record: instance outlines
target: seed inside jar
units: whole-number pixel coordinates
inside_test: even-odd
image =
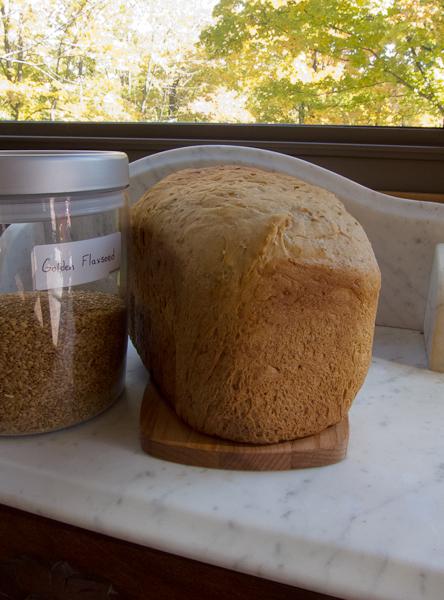
[[[60,298],[52,292],[29,292],[13,294],[0,294],[0,435],[8,435],[43,432],[61,428],[86,420],[100,413],[116,399],[123,389],[126,343],[126,314],[124,301],[117,296],[100,292],[75,291],[71,292],[64,291]]]

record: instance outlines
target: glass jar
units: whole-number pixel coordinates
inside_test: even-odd
[[[124,387],[127,336],[126,319],[126,257],[128,162],[127,155],[118,152],[59,151],[1,151],[0,156],[0,436],[46,432],[70,426],[89,419],[105,410],[119,397]]]

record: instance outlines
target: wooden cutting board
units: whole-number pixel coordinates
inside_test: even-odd
[[[346,457],[349,434],[348,417],[336,425],[330,427],[318,434],[293,441],[266,445],[245,444],[227,441],[196,432],[179,418],[174,411],[161,397],[151,382],[146,388],[142,405],[140,419],[142,449],[154,457],[177,463],[210,468],[259,471],[296,469],[329,465],[340,461]]]

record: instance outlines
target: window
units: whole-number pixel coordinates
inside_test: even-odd
[[[444,100],[444,12],[440,0],[186,0],[0,0],[0,143],[2,147],[112,147],[126,150],[132,158],[178,145],[207,142],[245,143],[266,147],[311,160],[378,189],[440,192],[444,190],[443,148]]]

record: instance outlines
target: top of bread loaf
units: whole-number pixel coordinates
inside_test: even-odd
[[[325,268],[365,271],[379,274],[371,246],[361,226],[346,210],[334,194],[289,175],[245,166],[227,165],[202,168],[193,168],[176,171],[153,186],[133,208],[133,217],[142,228],[145,219],[160,237],[164,236],[173,245],[182,243],[186,236],[190,259],[195,248],[203,271],[207,265],[213,269],[218,262],[221,267],[246,275],[253,268],[263,266],[272,259],[286,258],[299,264],[316,264]],[[206,247],[206,253],[202,256],[202,247]],[[165,217],[170,211],[171,219]],[[156,214],[160,216],[156,224]]]

